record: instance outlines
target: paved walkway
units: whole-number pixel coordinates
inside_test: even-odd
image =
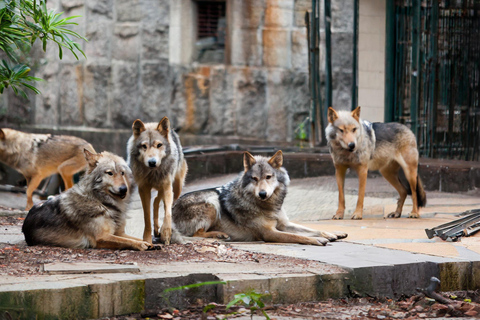
[[[441,277],[441,290],[480,288],[480,235],[463,239],[459,242],[445,242],[438,238],[428,239],[424,230],[455,219],[455,215],[467,210],[480,208],[480,195],[479,191],[459,194],[432,192],[427,192],[427,207],[421,211],[421,219],[407,219],[412,200],[407,200],[402,219],[383,219],[385,215],[394,210],[397,196],[395,190],[381,178],[372,178],[367,181],[364,216],[363,220],[349,220],[355,206],[358,180],[350,177],[346,182],[346,219],[338,221],[331,220],[337,205],[337,195],[335,179],[331,176],[292,180],[285,203],[285,208],[291,220],[318,229],[330,231],[339,230],[350,234],[347,239],[321,247],[298,245],[255,243],[236,243],[232,246],[242,249],[257,252],[270,253],[314,260],[326,263],[327,269],[303,271],[295,266],[287,270],[278,270],[269,266],[249,267],[224,263],[173,263],[168,265],[140,267],[139,273],[117,273],[97,275],[42,275],[30,278],[1,277],[0,282],[0,301],[3,294],[12,295],[38,290],[54,290],[49,299],[63,299],[63,294],[72,294],[69,289],[97,286],[104,286],[105,301],[99,303],[99,309],[91,314],[101,316],[134,309],[121,309],[111,298],[110,290],[119,283],[134,282],[137,289],[139,280],[143,282],[145,299],[143,306],[155,307],[155,300],[149,296],[158,297],[158,290],[185,281],[190,282],[220,279],[229,282],[224,287],[221,295],[226,302],[238,290],[252,288],[276,293],[275,302],[305,301],[345,295],[348,287],[367,294],[394,296],[404,293],[413,293],[416,287],[423,287],[432,275]],[[129,212],[127,233],[141,238],[143,231],[143,215],[138,194],[134,195]],[[236,176],[226,175],[187,184],[184,192],[221,185]],[[17,243],[24,240],[19,227],[2,227],[0,231],[0,243]],[[2,193],[0,197],[0,205],[21,208],[25,202],[25,195]],[[44,304],[47,298],[44,294],[40,299]]]

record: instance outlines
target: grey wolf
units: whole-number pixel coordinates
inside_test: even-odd
[[[73,248],[100,248],[145,250],[151,246],[149,243],[125,234],[126,212],[129,199],[135,186],[132,173],[124,159],[109,152],[94,154],[85,149],[85,157],[88,164],[87,171],[79,182],[72,188],[44,202],[39,203],[32,207],[25,219],[22,229],[28,245],[36,245],[40,244]]]
[[[29,210],[33,205],[32,195],[42,180],[52,174],[59,173],[64,181],[65,189],[70,189],[73,185],[73,178],[74,174],[87,168],[83,150],[87,149],[92,152],[95,152],[92,146],[84,140],[73,136],[42,134],[36,134],[26,133],[12,129],[2,128],[0,131],[0,161],[20,172],[26,178],[27,184],[27,201],[26,210]]]
[[[227,239],[234,241],[253,241],[260,240],[268,242],[295,243],[317,245],[324,245],[328,242],[347,237],[345,233],[331,233],[314,230],[290,222],[282,207],[290,180],[287,171],[282,167],[283,161],[283,155],[281,151],[277,151],[271,158],[260,156],[253,156],[248,152],[244,152],[244,170],[236,179],[217,189],[210,189],[197,191],[185,194],[176,201],[173,208],[173,219],[177,230],[186,236],[207,237]]]
[[[332,219],[343,219],[345,208],[344,185],[346,170],[351,167],[358,173],[359,187],[357,204],[352,219],[362,219],[366,183],[368,170],[378,170],[382,175],[399,193],[399,198],[395,212],[388,214],[387,218],[397,218],[401,216],[402,210],[407,194],[411,194],[413,205],[412,211],[409,215],[410,218],[419,218],[419,207],[426,206],[426,195],[421,181],[418,175],[418,164],[419,156],[415,137],[408,127],[398,123],[373,123],[360,119],[360,106],[352,111],[335,111],[331,106],[328,110],[328,119],[329,123],[326,129],[326,137],[335,168],[335,172],[339,195],[338,210]],[[400,173],[401,168],[408,182],[404,182]]]
[[[170,120],[166,116],[158,123],[144,123],[138,119],[133,123],[132,128],[133,133],[127,144],[128,161],[136,181],[143,208],[145,225],[143,237],[144,241],[152,243],[152,231],[150,210],[152,189],[159,191],[153,204],[154,235],[164,243],[169,244],[172,239],[174,243],[183,242],[176,232],[172,231],[172,223],[171,210],[173,202],[180,196],[184,183],[187,170],[187,164],[184,157],[179,137],[170,127]],[[161,230],[159,226],[158,216],[159,205],[163,199],[165,213]]]

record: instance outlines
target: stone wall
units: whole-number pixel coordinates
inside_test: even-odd
[[[188,55],[180,59],[179,52],[188,52],[185,46],[193,45],[179,32],[191,29],[191,21],[176,12],[194,4],[193,0],[52,0],[47,3],[67,16],[81,15],[73,29],[90,40],[81,45],[87,57],[78,61],[69,53],[64,53],[63,61],[58,59],[58,49],[53,45],[49,45],[46,55],[36,48],[35,75],[47,81],[38,85],[42,93],[25,101],[8,92],[0,100],[0,119],[2,126],[12,126],[35,132],[35,127],[129,129],[134,120],[157,121],[166,115],[182,132],[199,136],[224,137],[283,143],[295,143],[295,129],[308,115],[310,104],[308,80],[308,53],[304,15],[311,5],[310,0],[228,0],[227,11],[229,38],[225,64],[201,65],[190,60]],[[332,4],[333,18],[332,29],[334,85],[334,106],[349,108],[350,102],[353,11],[351,0],[333,0]]]

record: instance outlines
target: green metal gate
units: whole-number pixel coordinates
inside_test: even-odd
[[[470,160],[480,160],[480,0],[388,0],[390,4],[387,8],[387,62],[386,104],[388,108],[385,121],[396,121],[408,124],[416,135],[421,156],[439,158]]]

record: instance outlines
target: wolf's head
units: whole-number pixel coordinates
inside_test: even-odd
[[[283,188],[289,184],[289,177],[284,168],[282,168],[283,162],[283,156],[282,151],[279,150],[270,158],[259,156],[254,156],[247,152],[244,153],[244,172],[242,180],[242,184],[244,188],[254,194],[256,198],[262,201],[267,201],[279,188]]]
[[[124,159],[109,152],[104,152],[96,154],[84,149],[85,157],[88,164],[88,168],[84,179],[93,190],[96,193],[116,199],[128,200],[135,186],[133,175],[130,169]]]
[[[326,129],[326,136],[328,141],[331,142],[335,141],[344,149],[352,152],[356,151],[361,134],[362,128],[360,120],[360,106],[351,112],[347,111],[336,111],[330,107],[328,109],[328,118],[329,124]]]
[[[170,120],[165,116],[158,124],[150,123],[144,124],[141,120],[137,119],[132,126],[133,136],[131,141],[134,145],[129,148],[133,154],[128,156],[134,157],[145,166],[153,169],[157,168],[161,165],[162,161],[169,153],[170,144],[169,140],[170,126]]]

